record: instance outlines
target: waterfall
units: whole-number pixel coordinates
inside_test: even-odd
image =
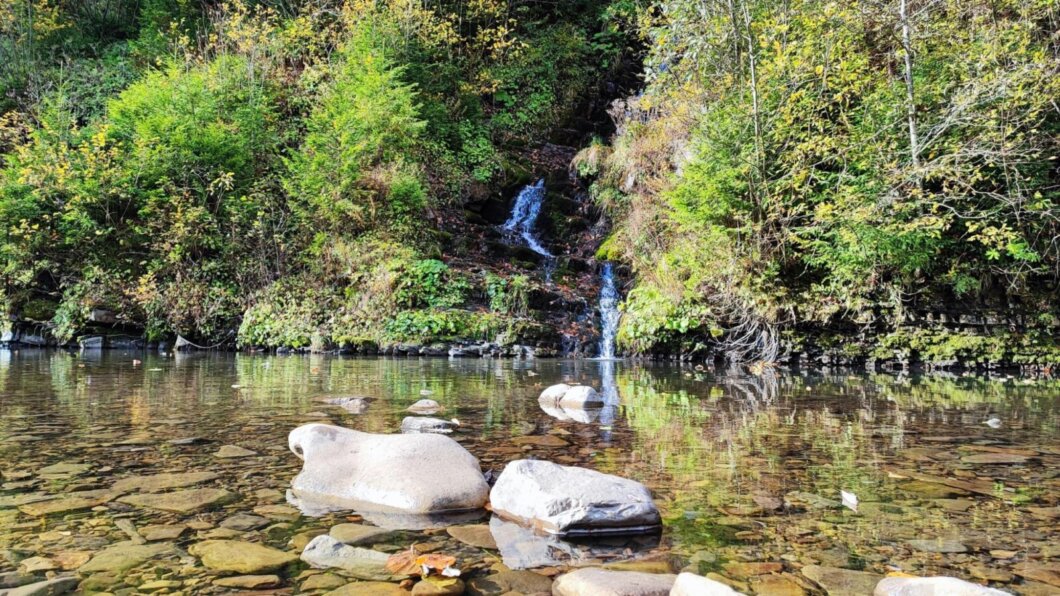
[[[600,292],[599,307],[601,322],[601,336],[599,356],[602,359],[611,359],[615,358],[614,349],[614,342],[621,314],[618,309],[619,293],[615,284],[612,263],[604,263],[601,273],[603,284]]]
[[[553,256],[547,249],[543,247],[535,235],[534,228],[545,197],[545,191],[544,180],[542,179],[531,185],[528,185],[522,189],[517,197],[510,217],[503,226],[506,231],[517,232],[522,238],[528,247],[536,253],[551,260]]]

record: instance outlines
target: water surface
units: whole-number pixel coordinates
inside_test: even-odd
[[[171,582],[160,591],[224,591],[185,549],[203,538],[232,537],[290,550],[339,522],[361,519],[352,512],[309,518],[285,505],[284,492],[301,464],[287,449],[287,432],[302,423],[327,422],[369,432],[396,433],[409,405],[427,395],[445,406],[441,417],[458,419],[462,426],[454,437],[497,474],[512,459],[535,457],[631,477],[651,487],[666,523],[662,536],[587,544],[538,539],[494,521],[492,532],[506,552],[468,547],[436,529],[408,531],[376,549],[394,551],[422,542],[458,556],[459,564],[472,578],[502,560],[510,567],[543,567],[551,575],[565,566],[635,561],[634,566],[715,573],[754,594],[817,589],[800,571],[808,564],[886,574],[953,575],[1021,593],[1054,593],[1058,548],[1060,395],[1056,381],[1002,378],[764,372],[760,375],[614,362],[340,358],[323,356],[247,356],[196,354],[166,357],[110,352],[100,355],[25,350],[0,352],[0,473],[0,574],[44,557],[61,574],[111,545],[130,539],[126,528],[187,527],[173,542],[175,555],[158,557],[106,581],[127,590],[151,581]],[[202,485],[235,492],[237,501],[187,515],[139,508],[113,500],[72,512],[37,517],[17,508],[27,502],[101,493],[123,477],[210,470],[219,477]],[[542,389],[558,382],[593,384],[607,396],[608,406],[594,412],[543,411],[536,399]],[[268,525],[240,533],[217,525],[240,511],[268,518]],[[351,395],[374,399],[358,414],[320,402],[321,398]],[[215,455],[225,444],[245,448],[254,454],[222,459]],[[305,577],[294,570],[280,587],[297,592]],[[840,504],[840,489],[858,496],[857,512]]]

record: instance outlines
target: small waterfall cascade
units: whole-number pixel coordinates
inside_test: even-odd
[[[503,227],[506,231],[518,233],[529,248],[538,254],[549,259],[553,258],[552,254],[543,246],[537,238],[534,229],[546,194],[544,179],[540,179],[535,184],[525,186],[517,196],[511,215]]]
[[[612,263],[604,263],[601,271],[602,285],[598,306],[601,320],[601,336],[599,354],[600,359],[611,359],[615,358],[614,348],[615,338],[621,314],[618,308],[620,296],[615,283]]]

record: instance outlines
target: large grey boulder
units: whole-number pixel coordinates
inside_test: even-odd
[[[604,401],[603,397],[591,386],[579,385],[572,386],[565,384],[557,384],[547,388],[539,395],[539,404],[543,407],[585,408],[594,403],[599,407],[603,405]]]
[[[873,593],[874,596],[1009,596],[1008,592],[998,590],[950,577],[890,577],[882,580],[877,584]]]
[[[453,439],[435,434],[404,434],[388,435],[370,434],[325,424],[307,424],[293,430],[289,436],[289,448],[304,461],[302,471],[293,479],[291,493],[298,500],[341,509],[373,510],[417,514],[457,511],[482,508],[488,496],[489,487],[480,469],[478,460]]]
[[[670,574],[655,574],[627,571],[615,571],[596,568],[584,568],[562,575],[555,580],[552,586],[553,596],[668,596],[677,576]]]
[[[558,535],[624,534],[652,531],[660,528],[661,518],[648,489],[638,482],[582,468],[562,466],[547,461],[517,460],[507,464],[490,493],[490,500],[493,511],[502,517]]]
[[[671,589],[669,596],[742,596],[742,593],[735,591],[730,587],[720,582],[701,576],[686,572],[679,574]]]

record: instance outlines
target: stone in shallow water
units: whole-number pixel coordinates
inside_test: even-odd
[[[569,442],[555,435],[530,435],[518,437],[511,440],[512,444],[520,446],[527,445],[552,448],[565,447],[570,445]]]
[[[206,488],[178,491],[166,493],[132,495],[120,498],[119,502],[140,507],[180,513],[188,513],[231,502],[237,498],[235,494],[223,489]]]
[[[257,514],[273,520],[286,521],[295,521],[301,517],[301,512],[292,506],[271,504],[256,507],[252,510]]]
[[[167,473],[144,476],[134,476],[122,478],[116,481],[112,487],[115,492],[126,493],[134,490],[143,493],[157,492],[157,491],[188,486],[219,478],[218,474],[211,472],[188,472],[186,473]]]
[[[350,546],[342,543],[328,535],[322,535],[313,539],[302,552],[301,559],[315,568],[336,568],[341,569],[351,576],[359,579],[384,581],[394,579],[393,575],[384,568],[389,557],[384,553],[368,549]]]
[[[415,414],[419,414],[428,415],[436,413],[441,410],[441,406],[437,401],[430,399],[421,399],[410,406],[407,410],[408,411]]]
[[[963,553],[968,551],[967,547],[959,542],[954,540],[936,539],[916,539],[907,541],[908,545],[913,548],[924,552],[937,553]]]
[[[1000,465],[1023,464],[1029,461],[1030,457],[1022,455],[999,453],[980,453],[962,457],[961,462],[969,464],[996,465]]]
[[[397,584],[373,581],[367,582],[359,582],[348,584],[333,591],[327,592],[325,596],[408,596],[410,593],[403,589]]]
[[[882,576],[871,573],[831,567],[826,567],[815,565],[807,565],[800,570],[804,576],[821,586],[829,596],[864,596],[872,593]]]
[[[511,593],[529,594],[540,593],[551,593],[553,580],[543,575],[529,571],[504,570],[498,573],[474,578],[467,582],[467,592],[473,595],[492,596]]]
[[[200,558],[204,566],[214,570],[249,575],[270,574],[298,560],[297,555],[254,543],[232,540],[209,540],[192,545],[188,550],[189,553]]]
[[[97,491],[93,491],[91,495],[79,495],[22,505],[18,509],[27,515],[38,517],[50,515],[56,515],[96,507],[109,501],[116,495],[112,494],[99,495]]]
[[[292,430],[289,439],[290,449],[304,461],[302,472],[292,481],[292,493],[302,503],[314,502],[332,507],[420,514],[477,509],[485,504],[489,490],[476,458],[451,438],[435,434],[383,435],[364,433],[330,425],[308,424]]]
[[[236,445],[223,445],[218,451],[214,453],[214,456],[219,458],[228,459],[240,458],[259,455],[255,452]]]
[[[676,580],[676,576],[671,574],[652,574],[623,571],[611,571],[594,568],[585,568],[568,573],[557,578],[552,587],[553,596],[668,596]]]
[[[267,518],[241,512],[222,520],[220,527],[244,532],[261,528],[271,523]]]
[[[497,544],[493,536],[490,531],[490,527],[485,524],[476,524],[478,525],[458,526],[454,526],[447,528],[447,532],[450,536],[463,543],[475,547],[489,549],[497,549]]]
[[[544,461],[532,460],[517,460],[507,464],[490,493],[490,501],[494,512],[509,519],[559,535],[619,534],[653,531],[660,527],[660,516],[646,487],[638,482],[582,468],[563,466]]]
[[[275,575],[244,575],[238,576],[222,578],[212,581],[213,585],[221,587],[252,590],[276,587],[282,582],[279,577]]]
[[[465,585],[463,581],[458,578],[447,578],[432,576],[422,580],[414,585],[412,592],[413,596],[457,596],[464,593],[465,589]]]
[[[404,418],[401,424],[400,431],[405,434],[424,433],[429,433],[450,434],[458,425],[456,422],[437,418],[427,417],[410,416]]]
[[[76,476],[84,473],[91,469],[92,465],[83,463],[63,462],[47,466],[38,470],[38,474],[42,477],[49,478],[59,478],[63,477]]]
[[[686,572],[678,575],[669,594],[671,596],[742,596],[740,593],[735,591],[730,587],[720,582],[701,576]]]
[[[389,540],[397,535],[396,531],[366,525],[350,523],[339,524],[331,528],[329,533],[331,537],[340,542],[352,546],[365,545],[369,545]]]
[[[1060,587],[1060,561],[1046,562],[1034,562],[1028,561],[1017,564],[1013,568],[1014,573],[1026,579],[1045,583],[1054,586]]]
[[[53,596],[68,593],[74,590],[78,584],[78,579],[75,577],[62,577],[25,585],[3,592],[3,596]]]
[[[142,545],[126,542],[113,545],[97,553],[90,561],[78,568],[78,573],[117,572],[124,572],[156,557],[174,552],[172,545],[165,543],[146,545]]]
[[[880,581],[872,592],[873,596],[1008,596],[1007,592],[990,588],[951,577],[889,577]]]

